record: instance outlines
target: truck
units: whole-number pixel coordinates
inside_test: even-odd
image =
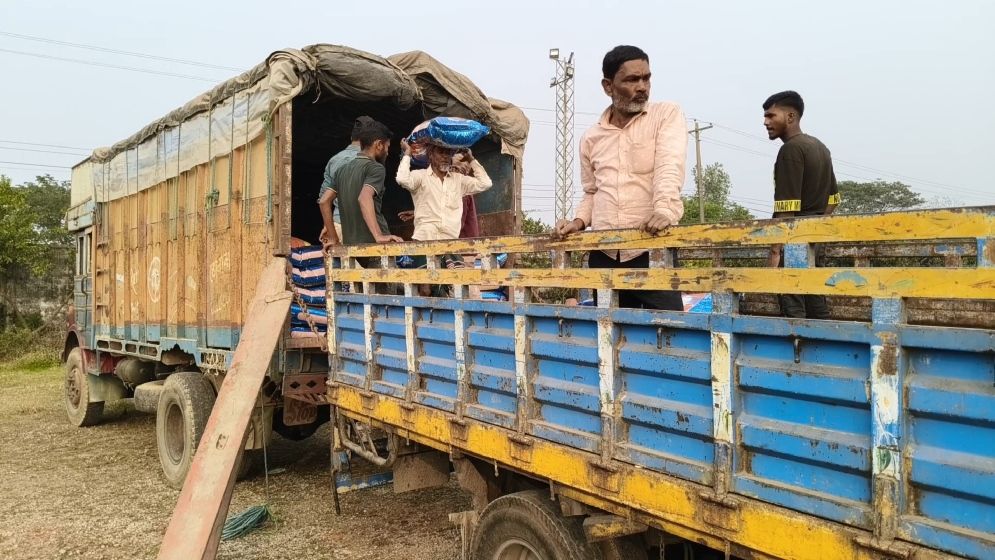
[[[326,395],[336,421],[333,446],[395,468],[395,476],[413,469],[425,486],[447,482],[450,471],[472,498],[472,509],[450,516],[461,530],[464,557],[482,560],[524,559],[687,558],[702,544],[711,558],[872,559],[995,558],[995,207],[984,207],[681,226],[656,236],[633,230],[587,232],[562,241],[516,236],[425,243],[335,248],[326,265],[329,366]],[[649,289],[711,294],[712,308],[706,313],[618,308],[618,291]],[[830,320],[781,318],[773,294],[828,295],[833,316]],[[649,270],[577,268],[576,252],[649,250]],[[403,270],[391,266],[398,255],[477,254],[479,268]],[[551,287],[596,290],[596,306],[540,303],[534,290]],[[472,297],[469,285],[503,285],[509,301],[485,301]],[[452,285],[453,298],[421,298],[411,286],[426,282]],[[498,254],[545,254],[550,265],[536,268],[521,265],[536,260],[507,258],[507,267],[498,266]],[[359,437],[375,429],[387,434],[388,444],[374,450]],[[765,266],[772,245],[784,246],[785,268]],[[401,283],[404,296],[377,295],[377,284]],[[382,259],[380,270],[356,267],[356,257]]]
[[[411,226],[397,219],[398,212],[412,208],[411,196],[392,181],[400,158],[399,140],[423,120],[441,115],[477,119],[492,130],[475,151],[495,185],[477,198],[481,229],[484,234],[511,234],[520,220],[521,160],[529,124],[522,111],[509,103],[486,97],[469,79],[419,51],[385,58],[347,47],[319,44],[274,52],[263,63],[215,87],[109,148],[100,148],[73,168],[68,227],[75,237],[76,255],[74,290],[64,350],[66,411],[71,424],[84,427],[101,422],[104,403],[130,397],[136,410],[156,414],[156,443],[164,478],[172,487],[181,487],[245,326],[249,302],[268,260],[288,254],[292,243],[317,240],[322,221],[315,201],[327,159],[349,144],[353,121],[360,115],[372,116],[394,130],[394,149],[387,162],[388,194],[383,207],[394,233],[410,237]],[[289,329],[276,352],[259,351],[255,358],[269,364],[252,417],[241,468],[244,473],[274,432],[291,439],[306,438],[330,417],[323,390],[328,367],[322,337],[290,337]]]
[[[631,230],[587,232],[557,242],[546,236],[519,237],[521,160],[529,123],[512,105],[487,98],[466,79],[419,52],[383,58],[342,47],[319,45],[282,51],[74,168],[70,228],[77,235],[77,278],[66,348],[66,405],[70,420],[81,427],[98,421],[104,401],[133,397],[136,409],[157,413],[157,443],[166,481],[183,489],[159,558],[211,557],[216,548],[236,456],[222,434],[238,433],[242,468],[273,432],[301,438],[331,420],[331,474],[339,472],[342,453],[394,470],[395,491],[457,482],[471,497],[471,508],[450,515],[460,531],[463,557],[479,559],[581,560],[692,557],[832,559],[995,559],[995,208],[963,208],[673,227],[657,237]],[[290,282],[281,278],[295,238],[314,239],[320,226],[314,202],[322,165],[346,143],[350,121],[365,113],[404,133],[434,114],[471,117],[490,125],[494,133],[474,149],[496,185],[478,200],[485,238],[333,248],[324,259],[326,334],[293,338],[288,329]],[[710,298],[711,308],[698,312],[619,308],[617,290],[673,289]],[[830,321],[779,317],[776,294],[822,294],[830,297]],[[580,252],[649,250],[650,269],[590,270],[578,265]],[[540,295],[549,290],[595,290],[596,305],[569,305]],[[241,383],[251,402],[228,398],[251,367],[264,369],[260,384]],[[404,192],[392,187],[385,205],[389,217],[412,206]],[[420,297],[415,285],[447,285],[452,297]],[[772,245],[784,245],[785,268],[764,266]],[[468,267],[451,269],[436,264],[440,255],[465,255]],[[426,269],[400,269],[398,257],[426,256]],[[261,343],[273,329],[269,309],[283,314],[273,346]],[[356,259],[379,259],[380,268],[360,268]],[[506,296],[484,300],[483,289]]]

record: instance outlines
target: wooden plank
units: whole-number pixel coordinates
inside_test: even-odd
[[[240,342],[235,350],[231,366],[224,380],[199,446],[177,502],[158,555],[159,560],[213,559],[217,551],[235,480],[234,469],[244,442],[255,403],[289,311],[291,295],[286,289],[283,259],[273,258],[259,278]]]
[[[895,268],[873,268],[859,269],[837,268],[782,269],[764,268],[727,268],[659,269],[500,269],[488,271],[480,269],[449,269],[427,270],[405,269],[335,269],[329,271],[329,281],[450,284],[474,285],[479,284],[498,284],[504,286],[656,290],[654,289],[706,292],[815,294],[875,297],[914,297],[960,299],[995,299],[995,269]]]
[[[716,246],[763,245],[791,243],[865,242],[976,238],[992,236],[995,231],[995,207],[983,207],[924,211],[774,220],[760,220],[749,222],[682,226],[670,228],[664,234],[656,236],[633,230],[609,230],[580,233],[561,241],[554,241],[549,236],[503,237],[397,244],[378,244],[348,247],[336,247],[331,251],[334,256],[389,256],[428,254],[435,255],[451,253],[503,253],[542,252],[552,250],[578,251]]]

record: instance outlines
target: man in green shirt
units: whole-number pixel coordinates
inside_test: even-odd
[[[383,164],[386,160],[392,134],[386,126],[374,120],[359,133],[360,151],[355,158],[341,166],[333,176],[332,197],[340,201],[342,241],[345,245],[377,243],[403,242],[401,238],[390,234],[389,228],[381,210],[385,189],[386,170]],[[361,265],[368,268],[377,259],[357,259]]]
[[[345,148],[332,156],[326,165],[317,201],[322,217],[323,226],[318,240],[326,247],[341,243],[341,218],[339,206],[334,204],[332,194],[335,174],[340,167],[355,158],[360,150],[359,134],[366,125],[377,121],[367,116],[360,116],[355,120],[350,138],[351,143]]]
[[[763,103],[765,127],[771,140],[779,139],[783,142],[776,159],[774,173],[775,189],[774,218],[828,215],[834,211],[840,200],[830,151],[820,140],[801,131],[800,120],[804,111],[804,103],[800,95],[793,91],[784,91],[771,96]],[[780,295],[781,313],[787,317],[800,318],[829,319],[830,315],[825,296],[805,295]],[[771,247],[769,266],[783,266],[782,246]]]

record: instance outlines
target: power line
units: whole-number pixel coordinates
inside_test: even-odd
[[[548,112],[555,112],[555,109],[541,108],[531,107],[519,106],[520,109],[526,110],[530,110]],[[600,117],[604,112],[593,112],[579,111],[575,111],[576,114],[580,114],[596,116]]]
[[[0,48],[0,52],[45,59],[55,60],[87,65],[92,66],[131,71],[134,72],[150,74],[216,83],[218,80],[214,79],[175,73],[117,65],[64,57],[60,57],[35,53]]]
[[[80,157],[84,157],[87,155],[74,152],[58,151],[27,148],[0,146],[0,150],[21,151],[27,152],[44,153],[56,154],[71,155]]]
[[[923,183],[937,187],[962,191],[972,192],[982,196],[992,196],[992,194],[981,190],[952,185],[932,180],[890,171],[861,164],[833,156],[833,163],[875,173],[879,173],[887,177],[892,177],[918,183]],[[758,142],[769,143],[769,139],[735,128],[719,124],[715,124],[716,127]]]
[[[89,152],[92,150],[89,148],[82,148],[70,146],[59,145],[39,143],[35,143],[18,141],[4,140],[0,140],[0,143],[4,143],[13,144],[33,146],[47,147],[68,149],[79,150]]]
[[[28,162],[8,161],[0,161],[0,164],[7,164],[23,166],[28,166],[44,168],[55,169],[72,169],[72,166],[65,166],[42,164]]]
[[[11,166],[4,165],[0,166],[0,170],[10,170],[31,171],[38,172],[44,170],[44,168],[31,168],[27,167]],[[68,174],[68,171],[64,170],[56,170],[48,170],[50,174],[57,175]]]
[[[165,57],[143,53],[128,51],[78,43],[75,43],[53,39],[21,34],[13,33],[5,31],[0,31],[0,36],[6,36],[26,40],[72,47],[147,59],[176,63],[221,70],[227,70],[241,72],[245,69],[218,65],[189,60]]]

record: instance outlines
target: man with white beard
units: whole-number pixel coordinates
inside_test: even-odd
[[[617,46],[606,54],[603,61],[603,90],[613,100],[597,123],[584,134],[580,142],[581,175],[584,197],[573,221],[561,220],[554,230],[554,236],[561,237],[589,228],[598,230],[640,227],[650,233],[657,234],[678,223],[684,212],[680,192],[685,180],[687,137],[685,118],[680,106],[672,102],[649,102],[651,72],[647,53],[635,46]],[[619,306],[624,307],[676,310],[683,310],[681,295],[675,291],[633,291],[619,290]],[[589,256],[589,268],[649,268],[649,253],[642,250],[592,251]]]

